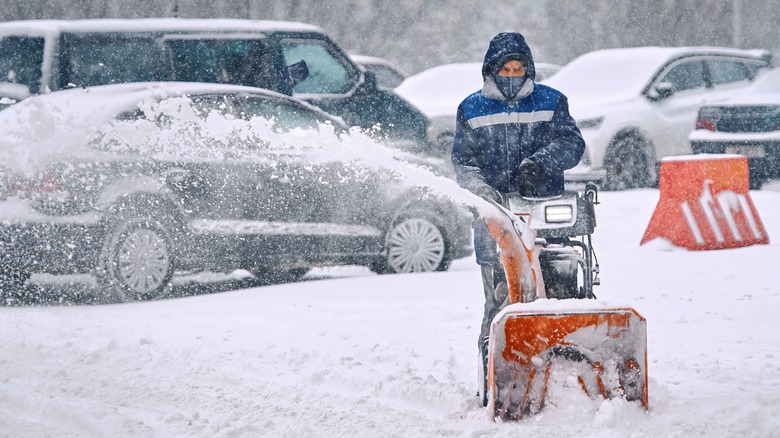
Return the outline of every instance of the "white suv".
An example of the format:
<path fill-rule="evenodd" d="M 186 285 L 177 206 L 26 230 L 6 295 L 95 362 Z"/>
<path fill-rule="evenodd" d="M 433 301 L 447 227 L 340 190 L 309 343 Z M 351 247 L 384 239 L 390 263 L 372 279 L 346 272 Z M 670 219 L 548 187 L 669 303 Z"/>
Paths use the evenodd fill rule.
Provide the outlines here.
<path fill-rule="evenodd" d="M 580 128 L 588 146 L 589 162 L 593 168 L 605 170 L 604 188 L 615 190 L 655 185 L 658 175 L 658 165 L 663 157 L 690 154 L 691 150 L 688 135 L 694 128 L 699 106 L 726 99 L 751 82 L 760 70 L 771 68 L 771 53 L 761 50 L 746 50 L 706 47 L 640 47 L 594 51 L 581 56 L 569 63 L 544 83 L 563 92 L 568 98 L 571 112 Z"/>

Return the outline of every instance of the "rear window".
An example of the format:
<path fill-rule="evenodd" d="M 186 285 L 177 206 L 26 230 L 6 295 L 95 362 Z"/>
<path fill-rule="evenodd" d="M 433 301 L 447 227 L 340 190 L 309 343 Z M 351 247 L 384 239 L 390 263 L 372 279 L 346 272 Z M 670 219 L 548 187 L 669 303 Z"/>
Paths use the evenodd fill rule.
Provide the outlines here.
<path fill-rule="evenodd" d="M 64 54 L 60 87 L 65 88 L 74 85 L 83 87 L 116 83 L 155 81 L 163 80 L 160 66 L 161 62 L 160 51 L 152 38 L 131 38 L 104 36 L 67 36 L 63 36 Z"/>
<path fill-rule="evenodd" d="M 40 83 L 42 72 L 44 42 L 44 38 L 20 37 L 13 36 L 0 39 L 0 82 L 8 82 L 22 84 L 28 86 L 31 93 L 35 94 L 40 92 Z"/>
<path fill-rule="evenodd" d="M 745 64 L 743 62 L 730 60 L 713 60 L 708 62 L 709 72 L 712 83 L 715 86 L 724 84 L 728 84 L 737 82 L 750 80 L 751 76 L 749 71 L 745 68 Z"/>

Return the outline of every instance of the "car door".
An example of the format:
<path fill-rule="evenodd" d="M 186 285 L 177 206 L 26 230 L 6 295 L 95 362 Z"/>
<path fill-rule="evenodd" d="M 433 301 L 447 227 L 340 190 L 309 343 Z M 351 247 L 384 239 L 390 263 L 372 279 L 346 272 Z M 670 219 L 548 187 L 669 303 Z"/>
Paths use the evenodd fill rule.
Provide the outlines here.
<path fill-rule="evenodd" d="M 205 261 L 203 268 L 221 270 L 234 269 L 245 266 L 245 259 L 255 236 L 264 233 L 266 228 L 256 222 L 256 217 L 261 216 L 271 220 L 278 220 L 279 205 L 267 205 L 257 193 L 264 188 L 258 185 L 269 173 L 268 167 L 246 158 L 240 153 L 240 147 L 232 136 L 223 137 L 224 133 L 234 128 L 230 122 L 235 121 L 233 103 L 226 95 L 217 93 L 188 96 L 197 120 L 191 118 L 188 111 L 182 111 L 181 128 L 173 129 L 170 134 L 175 141 L 173 151 L 162 156 L 172 156 L 165 174 L 166 182 L 188 216 L 188 234 L 190 253 Z M 278 243 L 282 236 L 277 234 L 269 236 L 267 255 L 271 257 L 285 248 Z"/>
<path fill-rule="evenodd" d="M 658 157 L 691 153 L 687 135 L 694 127 L 699 107 L 706 102 L 708 90 L 705 78 L 705 67 L 704 60 L 699 57 L 688 57 L 673 62 L 667 66 L 652 85 L 651 90 L 658 86 L 665 87 L 671 86 L 672 94 L 664 98 L 659 98 L 650 104 L 654 105 L 656 122 L 648 125 L 650 129 L 655 129 L 652 136 L 655 140 L 655 148 Z"/>
<path fill-rule="evenodd" d="M 278 214 L 284 213 L 286 226 L 291 234 L 285 238 L 290 248 L 295 248 L 299 256 L 313 262 L 369 251 L 375 253 L 381 250 L 381 232 L 371 221 L 375 218 L 376 182 L 375 173 L 362 169 L 332 153 L 328 146 L 337 146 L 339 139 L 330 127 L 319 131 L 320 124 L 328 122 L 329 117 L 288 99 L 253 96 L 246 96 L 240 100 L 246 116 L 272 120 L 283 147 L 268 150 L 268 159 L 273 162 L 274 169 L 258 197 L 275 206 Z"/>

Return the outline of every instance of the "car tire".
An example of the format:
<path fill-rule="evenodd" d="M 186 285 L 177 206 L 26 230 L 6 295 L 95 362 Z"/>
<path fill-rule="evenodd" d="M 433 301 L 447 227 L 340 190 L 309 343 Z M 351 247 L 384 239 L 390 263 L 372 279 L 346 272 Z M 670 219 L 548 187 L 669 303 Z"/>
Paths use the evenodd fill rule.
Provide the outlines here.
<path fill-rule="evenodd" d="M 449 268 L 451 261 L 451 249 L 447 237 L 446 231 L 432 215 L 421 213 L 411 213 L 399 217 L 393 224 L 385 235 L 385 256 L 381 261 L 374 264 L 371 269 L 380 274 L 444 271 Z"/>
<path fill-rule="evenodd" d="M 618 137 L 611 142 L 605 160 L 606 175 L 604 185 L 604 190 L 622 190 L 636 188 L 648 187 L 650 182 L 646 154 L 647 146 L 646 141 L 635 135 L 627 134 Z"/>
<path fill-rule="evenodd" d="M 171 228 L 163 222 L 147 217 L 136 217 L 117 221 L 107 234 L 103 249 L 99 258 L 97 278 L 109 302 L 123 302 L 139 300 L 149 300 L 161 297 L 169 286 L 174 270 L 175 261 Z"/>

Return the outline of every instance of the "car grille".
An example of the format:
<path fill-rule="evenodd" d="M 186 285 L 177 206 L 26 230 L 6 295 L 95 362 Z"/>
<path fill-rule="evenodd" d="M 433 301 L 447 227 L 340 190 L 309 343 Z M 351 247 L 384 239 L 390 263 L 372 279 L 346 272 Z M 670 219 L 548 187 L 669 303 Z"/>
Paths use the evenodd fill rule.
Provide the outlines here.
<path fill-rule="evenodd" d="M 716 120 L 717 131 L 737 133 L 742 132 L 768 132 L 780 130 L 780 107 L 768 106 L 761 106 L 759 107 L 743 107 L 721 108 L 719 114 L 713 118 Z"/>

